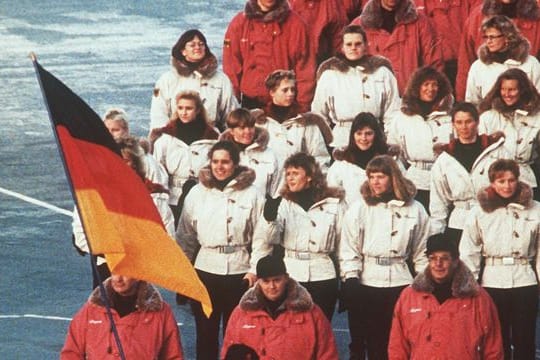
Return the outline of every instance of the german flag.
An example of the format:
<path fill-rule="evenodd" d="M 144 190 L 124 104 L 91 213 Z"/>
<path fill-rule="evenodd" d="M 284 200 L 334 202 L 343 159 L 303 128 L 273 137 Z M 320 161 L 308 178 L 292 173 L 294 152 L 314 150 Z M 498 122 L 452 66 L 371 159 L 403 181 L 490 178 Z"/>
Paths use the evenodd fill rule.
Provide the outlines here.
<path fill-rule="evenodd" d="M 115 142 L 99 117 L 87 104 L 59 80 L 43 68 L 34 57 L 33 60 L 37 75 L 63 160 L 65 169 L 82 221 L 92 254 L 104 254 L 111 272 L 147 281 L 184 295 L 200 302 L 208 317 L 212 310 L 210 298 L 206 289 L 199 279 L 190 262 L 176 243 L 167 233 L 157 210 L 148 191 L 138 175 L 124 162 Z"/>

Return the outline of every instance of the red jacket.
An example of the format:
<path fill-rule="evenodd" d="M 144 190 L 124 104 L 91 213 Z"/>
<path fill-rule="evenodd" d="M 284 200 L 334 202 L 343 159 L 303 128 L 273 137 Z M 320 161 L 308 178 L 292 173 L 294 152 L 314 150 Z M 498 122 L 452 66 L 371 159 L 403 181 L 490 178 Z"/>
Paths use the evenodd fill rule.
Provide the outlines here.
<path fill-rule="evenodd" d="M 264 83 L 267 76 L 273 71 L 279 69 L 294 70 L 296 74 L 298 92 L 297 99 L 303 110 L 307 111 L 313 98 L 315 83 L 315 54 L 310 48 L 310 41 L 308 37 L 305 24 L 296 13 L 291 11 L 286 0 L 279 0 L 277 7 L 264 15 L 260 10 L 256 0 L 248 0 L 244 11 L 236 15 L 229 25 L 225 35 L 223 54 L 223 69 L 230 79 L 236 94 L 240 100 L 242 94 L 255 99 L 264 104 L 271 100 Z"/>
<path fill-rule="evenodd" d="M 342 43 L 342 36 L 341 31 L 349 22 L 347 17 L 341 0 L 289 0 L 290 6 L 309 26 L 308 34 L 311 40 L 311 51 L 316 54 L 316 62 L 319 64 L 330 57 L 334 55 L 341 49 Z"/>
<path fill-rule="evenodd" d="M 494 15 L 501 14 L 500 4 L 500 0 L 485 0 L 483 4 L 479 4 L 472 9 L 462 31 L 462 35 L 458 57 L 458 69 L 456 83 L 456 96 L 457 100 L 463 100 L 465 97 L 466 85 L 469 69 L 472 64 L 477 58 L 477 52 L 479 47 L 483 42 L 482 37 L 481 26 L 484 20 Z M 529 39 L 530 45 L 530 55 L 538 57 L 540 50 L 540 17 L 539 8 L 536 0 L 515 0 L 518 2 L 517 11 L 517 18 L 512 19 L 514 23 L 525 38 Z"/>
<path fill-rule="evenodd" d="M 440 304 L 432 293 L 433 289 L 433 283 L 427 270 L 416 277 L 412 285 L 402 292 L 395 308 L 388 349 L 389 359 L 394 360 L 436 359 L 499 360 L 504 358 L 500 328 L 496 307 L 487 292 L 479 286 L 470 270 L 460 261 L 452 283 L 452 290 L 453 296 Z"/>
<path fill-rule="evenodd" d="M 479 0 L 415 0 L 417 11 L 425 14 L 431 21 L 442 41 L 442 53 L 444 61 L 453 60 L 457 60 L 461 37 L 461 33 L 465 22 L 473 6 L 477 4 Z"/>
<path fill-rule="evenodd" d="M 408 0 L 401 1 L 395 16 L 397 24 L 391 34 L 379 27 L 382 22 L 381 0 L 370 0 L 365 6 L 361 15 L 351 23 L 360 25 L 366 30 L 370 54 L 381 55 L 389 59 L 391 63 L 398 82 L 399 93 L 403 94 L 410 76 L 417 68 L 426 65 L 432 66 L 438 70 L 443 71 L 442 52 L 440 39 L 436 34 L 432 24 L 422 13 L 418 13 L 412 1 Z"/>
<path fill-rule="evenodd" d="M 179 331 L 173 314 L 168 304 L 164 302 L 156 288 L 145 282 L 140 282 L 136 302 L 138 309 L 134 312 L 121 318 L 115 310 L 111 309 L 116 327 L 118 331 L 126 359 L 183 359 L 183 354 Z M 118 349 L 112 333 L 105 307 L 100 297 L 100 291 L 97 287 L 91 295 L 88 301 L 74 317 L 70 324 L 65 343 L 59 358 L 63 360 L 76 359 L 117 359 L 119 355 Z M 104 284 L 108 295 L 113 292 L 108 278 Z"/>
<path fill-rule="evenodd" d="M 263 295 L 258 284 L 246 292 L 230 317 L 223 343 L 221 358 L 225 358 L 228 348 L 234 344 L 244 344 L 254 349 L 261 359 L 328 360 L 338 360 L 338 355 L 334 337 L 331 326 L 321 309 L 313 302 L 307 290 L 290 278 L 288 285 L 287 297 L 279 309 L 280 313 L 275 320 L 264 310 Z"/>

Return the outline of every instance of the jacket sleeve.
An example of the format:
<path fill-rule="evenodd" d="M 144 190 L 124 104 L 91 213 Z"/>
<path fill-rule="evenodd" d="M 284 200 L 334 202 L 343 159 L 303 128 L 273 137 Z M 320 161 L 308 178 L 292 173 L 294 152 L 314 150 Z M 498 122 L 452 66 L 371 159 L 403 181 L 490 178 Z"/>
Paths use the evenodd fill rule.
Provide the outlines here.
<path fill-rule="evenodd" d="M 332 328 L 330 323 L 322 311 L 318 306 L 314 304 L 312 311 L 317 331 L 317 347 L 315 353 L 315 359 L 322 360 L 333 360 L 338 359 L 338 354 L 334 336 Z"/>
<path fill-rule="evenodd" d="M 473 10 L 471 14 L 464 24 L 463 33 L 458 53 L 458 67 L 456 79 L 456 101 L 463 101 L 465 97 L 467 79 L 470 67 L 476 58 L 476 49 L 474 35 L 470 33 L 472 32 L 474 27 L 472 23 L 474 18 L 475 11 Z"/>
<path fill-rule="evenodd" d="M 262 197 L 258 197 L 256 200 L 255 211 L 253 211 L 252 222 L 254 225 L 253 239 L 251 245 L 252 249 L 250 257 L 250 268 L 249 272 L 256 275 L 256 265 L 259 259 L 271 253 L 273 249 L 273 245 L 272 236 L 270 228 L 272 227 L 271 222 L 267 222 L 262 215 L 264 206 L 264 202 Z"/>
<path fill-rule="evenodd" d="M 171 108 L 170 99 L 166 99 L 164 95 L 165 82 L 165 78 L 166 74 L 164 74 L 158 80 L 155 85 L 153 94 L 151 102 L 150 115 L 150 130 L 155 128 L 159 128 L 165 126 L 168 122 L 171 116 Z"/>
<path fill-rule="evenodd" d="M 269 180 L 267 187 L 267 194 L 275 198 L 275 197 L 279 196 L 280 185 L 282 184 L 283 174 L 283 169 L 279 165 L 277 157 L 272 150 L 273 164 L 273 168 L 274 170 Z"/>
<path fill-rule="evenodd" d="M 86 324 L 88 323 L 87 318 L 87 304 L 85 304 L 74 316 L 69 326 L 65 342 L 60 354 L 60 360 L 81 360 L 86 358 L 85 347 L 86 349 L 86 335 L 87 331 Z"/>
<path fill-rule="evenodd" d="M 230 80 L 227 76 L 224 76 L 222 83 L 222 90 L 220 96 L 220 100 L 218 104 L 218 114 L 216 114 L 216 122 L 215 126 L 221 131 L 225 131 L 223 130 L 226 129 L 226 118 L 229 113 L 233 110 L 239 108 L 239 104 L 232 84 Z"/>
<path fill-rule="evenodd" d="M 477 64 L 476 62 L 471 65 L 471 67 L 467 77 L 465 97 L 465 101 L 470 102 L 478 106 L 478 104 L 482 101 L 482 97 L 480 91 L 480 87 L 477 83 L 477 78 L 479 70 L 477 68 Z M 478 61 L 480 60 L 475 60 Z"/>
<path fill-rule="evenodd" d="M 221 350 L 220 359 L 225 359 L 229 347 L 235 344 L 239 343 L 243 343 L 239 335 L 238 331 L 240 322 L 242 317 L 243 311 L 237 306 L 233 311 L 228 321 L 226 331 L 224 336 Z"/>
<path fill-rule="evenodd" d="M 331 158 L 328 152 L 324 139 L 318 126 L 314 124 L 307 124 L 304 138 L 305 142 L 306 153 L 313 156 L 319 165 L 323 174 L 325 174 L 327 171 L 331 161 Z"/>
<path fill-rule="evenodd" d="M 344 279 L 352 277 L 359 277 L 359 274 L 362 270 L 362 260 L 360 252 L 363 244 L 363 232 L 362 225 L 359 218 L 359 203 L 356 203 L 346 211 L 344 217 L 342 224 L 341 237 L 338 248 L 338 255 L 341 277 Z"/>
<path fill-rule="evenodd" d="M 326 122 L 330 127 L 334 121 L 331 118 L 329 86 L 329 84 L 331 73 L 330 71 L 324 71 L 317 82 L 314 96 L 313 100 L 311 104 L 311 110 L 315 113 L 319 114 Z"/>
<path fill-rule="evenodd" d="M 426 66 L 430 66 L 442 72 L 444 68 L 444 65 L 442 57 L 442 45 L 440 36 L 438 34 L 428 18 L 424 16 L 421 12 L 418 16 L 418 22 L 422 21 L 420 36 L 420 44 L 422 51 L 423 62 L 422 65 Z"/>
<path fill-rule="evenodd" d="M 387 135 L 390 127 L 394 118 L 399 113 L 401 102 L 397 81 L 396 77 L 392 73 L 391 71 L 384 67 L 383 66 L 384 76 L 384 88 L 385 88 L 383 108 L 382 114 L 383 114 L 382 118 L 384 129 L 385 134 Z"/>
<path fill-rule="evenodd" d="M 240 40 L 242 35 L 241 22 L 244 17 L 244 13 L 240 13 L 233 18 L 226 31 L 223 48 L 223 70 L 230 80 L 233 88 L 234 93 L 237 99 L 240 99 L 240 86 L 243 70 L 242 66 L 243 62 Z"/>
<path fill-rule="evenodd" d="M 179 220 L 176 235 L 176 240 L 190 261 L 194 264 L 196 254 L 200 246 L 197 237 L 197 219 L 193 218 L 194 212 L 198 202 L 197 196 L 200 192 L 200 185 L 196 185 L 189 193 L 186 198 L 184 204 Z"/>
<path fill-rule="evenodd" d="M 489 295 L 482 288 L 480 295 L 480 299 L 482 306 L 480 310 L 482 322 L 483 322 L 482 327 L 485 331 L 484 336 L 484 341 L 482 349 L 481 358 L 487 360 L 495 360 L 504 358 L 503 344 L 502 339 L 499 319 L 497 309 Z"/>
<path fill-rule="evenodd" d="M 388 355 L 389 359 L 396 360 L 406 360 L 410 358 L 411 351 L 411 347 L 409 342 L 405 336 L 403 320 L 402 315 L 403 311 L 402 306 L 404 294 L 408 293 L 408 289 L 405 289 L 401 294 L 394 308 L 393 318 L 391 328 L 389 339 L 388 351 Z"/>
<path fill-rule="evenodd" d="M 181 343 L 180 335 L 176 320 L 168 304 L 164 304 L 163 313 L 164 311 L 164 322 L 163 326 L 164 338 L 162 346 L 159 353 L 159 360 L 183 360 L 183 351 Z"/>
<path fill-rule="evenodd" d="M 430 234 L 434 234 L 443 233 L 447 225 L 447 220 L 451 203 L 448 199 L 449 192 L 451 191 L 445 175 L 445 172 L 449 169 L 444 169 L 441 160 L 436 160 L 431 170 L 430 191 L 430 195 L 429 208 L 431 216 L 430 219 L 430 225 L 431 229 Z"/>
<path fill-rule="evenodd" d="M 477 208 L 472 210 L 468 219 L 464 227 L 459 246 L 460 257 L 472 272 L 476 279 L 478 279 L 481 262 L 481 253 L 483 246 L 483 239 L 481 238 L 480 227 L 477 217 L 477 211 L 482 211 Z"/>
<path fill-rule="evenodd" d="M 292 67 L 296 74 L 298 94 L 297 99 L 302 111 L 309 111 L 313 98 L 315 87 L 315 69 L 316 71 L 315 53 L 311 48 L 307 30 L 303 22 L 299 18 L 297 23 L 298 25 L 290 30 L 294 32 L 292 39 L 289 40 L 289 52 L 293 58 Z"/>
<path fill-rule="evenodd" d="M 419 203 L 417 203 L 419 211 L 418 222 L 415 232 L 413 234 L 413 239 L 411 239 L 413 243 L 412 249 L 411 256 L 414 266 L 416 273 L 422 272 L 425 268 L 427 264 L 427 259 L 425 255 L 425 252 L 427 244 L 427 240 L 430 234 L 430 228 L 429 217 L 426 211 L 423 206 Z"/>

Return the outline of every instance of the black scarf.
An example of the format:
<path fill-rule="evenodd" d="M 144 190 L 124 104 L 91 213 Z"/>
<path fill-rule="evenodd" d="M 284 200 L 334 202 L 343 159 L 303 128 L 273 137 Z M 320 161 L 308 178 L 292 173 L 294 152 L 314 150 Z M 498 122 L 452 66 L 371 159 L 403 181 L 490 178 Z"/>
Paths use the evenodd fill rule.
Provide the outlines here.
<path fill-rule="evenodd" d="M 478 157 L 482 152 L 482 146 L 480 137 L 478 137 L 474 143 L 466 144 L 461 143 L 458 138 L 455 145 L 454 156 L 459 163 L 470 172 L 474 163 Z"/>

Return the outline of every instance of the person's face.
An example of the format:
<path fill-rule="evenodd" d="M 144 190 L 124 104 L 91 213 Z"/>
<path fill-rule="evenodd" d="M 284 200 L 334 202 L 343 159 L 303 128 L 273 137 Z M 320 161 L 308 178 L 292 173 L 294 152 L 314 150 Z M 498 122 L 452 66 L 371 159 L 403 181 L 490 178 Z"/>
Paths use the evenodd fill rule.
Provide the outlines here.
<path fill-rule="evenodd" d="M 206 44 L 196 35 L 191 41 L 187 42 L 183 50 L 182 49 L 182 54 L 188 62 L 199 62 L 205 57 L 206 53 Z"/>
<path fill-rule="evenodd" d="M 263 12 L 266 12 L 272 10 L 275 6 L 277 2 L 277 0 L 257 0 L 257 3 Z"/>
<path fill-rule="evenodd" d="M 125 137 L 129 135 L 128 129 L 123 125 L 121 121 L 115 120 L 105 120 L 104 123 L 106 127 L 111 135 L 115 140 Z"/>
<path fill-rule="evenodd" d="M 366 126 L 354 132 L 354 139 L 355 143 L 358 148 L 359 149 L 363 151 L 369 150 L 373 145 L 375 137 L 375 131 L 369 127 Z"/>
<path fill-rule="evenodd" d="M 234 128 L 231 128 L 231 133 L 235 142 L 245 145 L 249 145 L 253 143 L 255 134 L 255 127 L 253 126 L 238 126 Z"/>
<path fill-rule="evenodd" d="M 420 87 L 419 96 L 420 100 L 424 101 L 425 102 L 430 102 L 434 101 L 437 95 L 439 86 L 437 80 L 431 79 L 430 79 L 423 82 Z"/>
<path fill-rule="evenodd" d="M 372 193 L 376 196 L 380 196 L 384 194 L 389 192 L 392 188 L 391 180 L 390 176 L 387 175 L 381 172 L 375 172 L 369 174 L 368 179 L 368 183 Z"/>
<path fill-rule="evenodd" d="M 476 140 L 478 132 L 478 122 L 476 122 L 471 114 L 467 112 L 459 111 L 455 113 L 452 123 L 454 128 L 461 143 L 472 143 Z"/>
<path fill-rule="evenodd" d="M 292 105 L 295 100 L 297 92 L 296 85 L 296 81 L 289 79 L 282 79 L 276 89 L 270 91 L 270 95 L 272 99 L 273 104 L 280 106 L 287 107 Z"/>
<path fill-rule="evenodd" d="M 511 171 L 504 171 L 496 176 L 495 181 L 491 182 L 491 186 L 497 194 L 503 198 L 507 199 L 512 197 L 517 190 L 518 180 Z"/>
<path fill-rule="evenodd" d="M 498 52 L 502 51 L 506 48 L 507 44 L 507 40 L 505 36 L 498 30 L 494 28 L 488 28 L 484 31 L 483 38 L 487 48 L 491 52 Z"/>
<path fill-rule="evenodd" d="M 392 11 L 400 4 L 401 0 L 381 0 L 381 5 L 385 10 Z"/>
<path fill-rule="evenodd" d="M 286 170 L 286 181 L 289 191 L 294 192 L 298 192 L 303 190 L 309 187 L 311 181 L 311 177 L 307 176 L 305 169 L 301 167 L 287 167 Z"/>
<path fill-rule="evenodd" d="M 519 85 L 517 80 L 502 80 L 501 85 L 500 91 L 503 102 L 508 106 L 514 105 L 519 101 L 520 95 Z"/>
<path fill-rule="evenodd" d="M 455 269 L 457 265 L 457 260 L 453 260 L 450 252 L 446 251 L 435 251 L 428 256 L 428 262 L 429 270 L 434 281 L 438 283 L 442 283 L 452 278 Z"/>
<path fill-rule="evenodd" d="M 357 33 L 348 33 L 343 35 L 343 40 L 342 51 L 345 57 L 349 60 L 353 61 L 361 59 L 366 53 L 367 45 L 364 41 L 362 35 Z"/>
<path fill-rule="evenodd" d="M 129 296 L 134 294 L 137 290 L 138 279 L 136 279 L 125 276 L 113 274 L 111 277 L 111 283 L 113 290 L 117 293 L 122 296 Z"/>
<path fill-rule="evenodd" d="M 225 180 L 233 175 L 235 170 L 235 165 L 231 158 L 229 152 L 225 150 L 217 150 L 213 152 L 212 157 L 210 163 L 212 175 L 219 181 Z"/>
<path fill-rule="evenodd" d="M 182 123 L 187 123 L 192 122 L 196 118 L 198 114 L 198 110 L 197 110 L 195 101 L 190 99 L 185 99 L 181 98 L 177 103 L 177 115 L 179 119 Z"/>
<path fill-rule="evenodd" d="M 282 275 L 275 276 L 263 278 L 259 279 L 259 284 L 264 296 L 271 301 L 276 301 L 280 299 L 284 294 L 286 290 L 288 281 L 288 277 L 287 273 Z"/>

